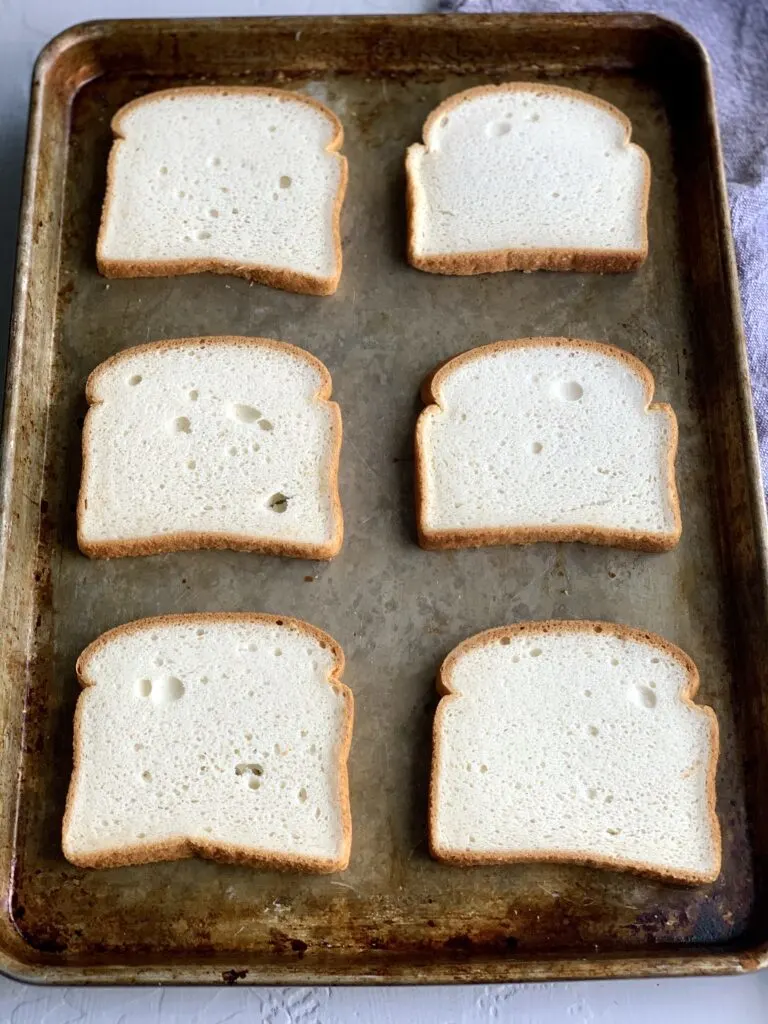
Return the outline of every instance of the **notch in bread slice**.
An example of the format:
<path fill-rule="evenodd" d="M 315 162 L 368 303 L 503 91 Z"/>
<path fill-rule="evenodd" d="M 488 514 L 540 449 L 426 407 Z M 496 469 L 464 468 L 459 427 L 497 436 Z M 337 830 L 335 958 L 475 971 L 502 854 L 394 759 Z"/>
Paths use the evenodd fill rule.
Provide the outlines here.
<path fill-rule="evenodd" d="M 509 270 L 566 270 L 608 272 L 635 270 L 646 258 L 648 249 L 646 220 L 651 168 L 644 150 L 629 142 L 632 124 L 622 112 L 596 97 L 566 88 L 523 82 L 473 88 L 449 97 L 430 114 L 423 128 L 424 143 L 412 145 L 407 152 L 408 246 L 409 262 L 417 268 L 436 273 L 463 275 Z"/>
<path fill-rule="evenodd" d="M 320 295 L 333 294 L 340 279 L 342 260 L 339 220 L 347 179 L 347 160 L 338 153 L 344 139 L 341 123 L 330 109 L 306 95 L 276 89 L 228 86 L 179 88 L 149 94 L 122 107 L 111 121 L 115 138 L 108 165 L 106 194 L 97 246 L 97 262 L 100 272 L 109 277 L 166 276 L 211 271 L 242 276 L 277 288 Z"/>
<path fill-rule="evenodd" d="M 527 622 L 489 630 L 465 640 L 448 655 L 440 670 L 438 688 L 445 694 L 436 711 L 429 816 L 430 844 L 434 857 L 458 865 L 528 861 L 570 862 L 636 871 L 687 883 L 711 882 L 719 875 L 721 855 L 720 829 L 715 810 L 715 775 L 718 751 L 718 724 L 712 709 L 692 703 L 700 682 L 695 665 L 685 653 L 656 635 L 609 623 L 573 621 Z"/>
<path fill-rule="evenodd" d="M 223 337 L 182 339 L 145 344 L 119 353 L 92 371 L 86 391 L 89 408 L 83 431 L 83 468 L 78 510 L 78 544 L 89 557 L 140 555 L 194 548 L 226 548 L 306 558 L 330 559 L 341 548 L 343 528 L 337 481 L 342 429 L 339 407 L 331 400 L 331 378 L 325 366 L 308 352 L 286 343 L 260 338 Z"/>
<path fill-rule="evenodd" d="M 668 550 L 680 540 L 681 524 L 674 468 L 677 445 L 677 422 L 670 406 L 652 402 L 655 381 L 646 366 L 623 350 L 601 343 L 559 338 L 529 338 L 481 346 L 447 361 L 425 382 L 423 397 L 429 404 L 417 421 L 415 446 L 418 532 L 421 546 L 434 549 L 551 541 L 577 541 L 653 551 Z"/>
<path fill-rule="evenodd" d="M 329 635 L 299 620 L 268 615 L 223 613 L 163 616 L 136 621 L 104 633 L 81 654 L 76 667 L 82 688 L 75 715 L 74 764 L 63 828 L 63 851 L 69 861 L 84 867 L 108 867 L 198 856 L 258 866 L 324 872 L 345 869 L 349 858 L 351 827 L 346 766 L 353 721 L 353 694 L 340 680 L 344 663 L 342 649 Z"/>

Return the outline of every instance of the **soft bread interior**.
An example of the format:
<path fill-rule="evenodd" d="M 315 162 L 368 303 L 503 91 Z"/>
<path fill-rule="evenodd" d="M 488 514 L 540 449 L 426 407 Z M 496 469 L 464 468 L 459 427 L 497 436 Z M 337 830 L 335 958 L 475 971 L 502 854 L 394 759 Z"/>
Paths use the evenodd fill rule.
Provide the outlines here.
<path fill-rule="evenodd" d="M 79 541 L 84 550 L 94 555 L 132 553 L 131 544 L 148 551 L 214 543 L 317 557 L 331 557 L 341 544 L 341 519 L 336 482 L 341 427 L 338 407 L 328 400 L 331 378 L 323 365 L 303 350 L 266 339 L 220 338 L 156 343 L 125 351 L 93 372 L 88 387 L 89 408 L 84 435 L 85 460 L 79 514 Z"/>
<path fill-rule="evenodd" d="M 256 267 L 311 278 L 333 289 L 340 273 L 338 213 L 346 177 L 345 160 L 335 150 L 341 142 L 341 127 L 332 112 L 298 94 L 255 89 L 175 89 L 141 98 L 119 112 L 113 124 L 116 134 L 98 250 L 103 271 L 138 276 L 166 265 L 167 272 L 212 268 L 247 274 Z"/>
<path fill-rule="evenodd" d="M 343 662 L 340 651 L 329 638 L 294 621 L 254 616 L 184 616 L 167 619 L 149 619 L 108 633 L 84 652 L 78 666 L 84 687 L 77 709 L 75 766 L 64 829 L 64 850 L 69 860 L 86 865 L 140 862 L 197 852 L 227 858 L 329 870 L 345 865 L 350 847 L 345 760 L 351 722 L 351 697 L 337 679 Z"/>
<path fill-rule="evenodd" d="M 417 428 L 417 469 L 420 485 L 419 529 L 438 546 L 441 533 L 464 533 L 468 542 L 524 542 L 580 527 L 583 538 L 609 542 L 614 534 L 636 535 L 639 543 L 664 547 L 676 543 L 680 527 L 673 467 L 677 441 L 676 421 L 669 406 L 650 406 L 654 381 L 644 365 L 611 346 L 560 339 L 526 339 L 483 346 L 451 361 L 435 374 L 428 396 L 434 402 L 422 412 Z"/>
<path fill-rule="evenodd" d="M 680 651 L 646 635 L 605 624 L 535 624 L 492 630 L 466 641 L 447 658 L 440 680 L 449 693 L 438 708 L 432 800 L 431 839 L 436 854 L 458 860 L 572 860 L 638 868 L 693 881 L 712 878 L 719 872 L 719 830 L 714 813 L 714 775 L 718 726 L 710 709 L 692 705 L 687 698 L 698 684 L 694 666 Z"/>
<path fill-rule="evenodd" d="M 555 87 L 520 84 L 474 89 L 450 98 L 433 112 L 425 126 L 424 143 L 410 148 L 407 166 L 413 197 L 410 231 L 412 251 L 416 258 L 513 250 L 601 250 L 642 253 L 647 245 L 645 213 L 649 173 L 647 157 L 639 147 L 628 143 L 629 123 L 619 112 L 585 94 Z"/>

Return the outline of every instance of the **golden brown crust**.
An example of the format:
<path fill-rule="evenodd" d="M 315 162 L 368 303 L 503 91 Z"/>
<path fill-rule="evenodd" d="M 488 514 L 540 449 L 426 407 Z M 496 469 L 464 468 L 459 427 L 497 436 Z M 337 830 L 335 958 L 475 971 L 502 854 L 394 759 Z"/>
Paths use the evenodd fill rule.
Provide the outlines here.
<path fill-rule="evenodd" d="M 532 249 L 494 250 L 456 254 L 417 255 L 409 248 L 409 262 L 414 268 L 431 273 L 455 276 L 467 276 L 508 271 L 522 271 L 526 272 L 542 270 L 590 273 L 622 273 L 634 271 L 642 265 L 647 257 L 647 249 L 640 253 L 635 253 L 629 250 L 565 249 Z"/>
<path fill-rule="evenodd" d="M 489 629 L 466 639 L 451 651 L 441 665 L 437 680 L 437 688 L 442 697 L 436 710 L 433 727 L 433 746 L 428 804 L 428 827 L 430 852 L 435 859 L 458 866 L 530 862 L 547 863 L 573 863 L 585 866 L 635 872 L 655 878 L 689 884 L 702 884 L 712 882 L 719 876 L 721 864 L 721 830 L 716 811 L 716 774 L 719 751 L 719 730 L 716 715 L 710 707 L 693 703 L 699 686 L 699 675 L 695 663 L 685 652 L 655 633 L 615 623 L 586 620 L 546 620 L 525 622 Z M 463 696 L 452 687 L 453 671 L 458 660 L 471 649 L 493 643 L 505 637 L 544 635 L 554 633 L 606 633 L 623 640 L 644 643 L 677 660 L 686 673 L 686 684 L 678 696 L 685 705 L 708 719 L 710 727 L 710 757 L 707 774 L 707 800 L 712 839 L 717 855 L 714 869 L 707 873 L 677 871 L 627 859 L 604 856 L 590 858 L 568 851 L 549 851 L 471 852 L 440 847 L 437 838 L 437 792 L 441 761 L 442 725 L 447 705 Z"/>
<path fill-rule="evenodd" d="M 194 86 L 157 91 L 129 102 L 114 115 L 111 123 L 114 139 L 107 166 L 107 183 L 97 244 L 96 262 L 99 273 L 108 278 L 163 277 L 209 272 L 238 276 L 275 288 L 292 292 L 323 296 L 333 294 L 337 289 L 342 271 L 342 253 L 340 217 L 348 180 L 348 161 L 339 151 L 344 142 L 343 127 L 335 113 L 314 98 L 292 91 L 261 87 L 237 86 Z M 293 100 L 311 107 L 324 115 L 333 127 L 334 135 L 324 152 L 335 155 L 340 162 L 341 176 L 332 214 L 332 225 L 336 273 L 329 277 L 301 273 L 290 269 L 254 264 L 245 265 L 226 259 L 124 260 L 109 259 L 103 255 L 104 235 L 112 197 L 118 148 L 123 139 L 122 124 L 126 115 L 134 109 L 170 95 L 176 96 L 182 93 L 203 95 L 258 94 Z"/>
<path fill-rule="evenodd" d="M 79 779 L 83 741 L 81 723 L 85 693 L 81 693 L 75 713 L 73 746 L 74 764 L 66 801 L 62 832 L 62 849 L 67 860 L 80 867 L 105 868 L 190 858 L 194 856 L 274 870 L 290 870 L 319 873 L 328 873 L 344 870 L 349 862 L 352 830 L 347 765 L 354 719 L 354 699 L 351 691 L 341 680 L 344 668 L 344 654 L 340 645 L 323 630 L 296 618 L 262 613 L 227 613 L 170 614 L 136 620 L 107 631 L 90 644 L 79 657 L 75 666 L 79 682 L 84 691 L 97 682 L 89 674 L 91 659 L 98 651 L 118 637 L 173 625 L 218 624 L 229 622 L 262 622 L 304 632 L 331 651 L 335 664 L 327 679 L 331 688 L 343 698 L 345 707 L 344 729 L 338 743 L 338 801 L 341 812 L 343 840 L 341 853 L 337 860 L 307 856 L 282 855 L 269 851 L 236 847 L 230 844 L 179 836 L 160 842 L 137 843 L 132 846 L 83 855 L 74 853 L 69 847 L 67 837 Z"/>
<path fill-rule="evenodd" d="M 420 546 L 428 550 L 442 550 L 458 548 L 543 542 L 578 542 L 653 552 L 668 551 L 678 544 L 682 530 L 680 507 L 675 478 L 675 465 L 678 437 L 677 420 L 671 407 L 666 403 L 653 403 L 654 379 L 649 369 L 632 354 L 606 343 L 564 338 L 547 337 L 498 341 L 466 351 L 442 363 L 427 377 L 422 386 L 421 397 L 427 406 L 418 417 L 415 433 L 415 493 L 418 537 Z M 667 467 L 668 493 L 675 528 L 667 534 L 580 525 L 557 526 L 540 524 L 524 527 L 500 527 L 457 529 L 430 529 L 427 523 L 425 487 L 428 453 L 424 435 L 428 419 L 442 409 L 440 391 L 442 384 L 457 367 L 494 353 L 528 347 L 553 347 L 594 351 L 620 361 L 642 381 L 646 397 L 646 411 L 662 413 L 667 417 L 669 442 Z"/>
<path fill-rule="evenodd" d="M 97 407 L 100 403 L 96 396 L 99 380 L 118 365 L 142 352 L 156 353 L 191 346 L 233 345 L 275 349 L 307 363 L 319 373 L 321 382 L 314 399 L 329 406 L 333 420 L 329 489 L 335 528 L 334 535 L 326 544 L 318 545 L 276 540 L 268 537 L 246 537 L 225 532 L 195 532 L 187 531 L 150 537 L 103 541 L 91 541 L 82 533 L 87 490 L 92 426 L 91 408 L 85 418 L 82 437 L 82 473 L 77 509 L 77 541 L 82 553 L 93 558 L 107 558 L 151 555 L 181 550 L 226 549 L 271 555 L 319 560 L 328 560 L 338 554 L 343 542 L 343 515 L 338 486 L 338 477 L 342 436 L 341 414 L 337 403 L 331 401 L 332 379 L 326 366 L 311 353 L 289 343 L 271 339 L 233 336 L 172 339 L 147 343 L 123 350 L 99 365 L 91 373 L 86 384 L 86 398 L 90 407 Z"/>
<path fill-rule="evenodd" d="M 409 146 L 406 155 L 407 250 L 409 263 L 417 269 L 433 273 L 460 276 L 516 270 L 521 271 L 549 270 L 594 273 L 621 273 L 635 270 L 644 263 L 648 254 L 647 213 L 650 189 L 651 171 L 649 158 L 642 148 L 630 142 L 632 123 L 620 110 L 608 102 L 583 92 L 564 87 L 527 82 L 516 82 L 474 87 L 451 96 L 432 111 L 422 127 L 423 142 Z M 643 225 L 643 242 L 639 250 L 552 248 L 535 248 L 488 250 L 477 252 L 426 254 L 418 252 L 415 234 L 415 213 L 417 202 L 416 172 L 413 166 L 415 154 L 423 149 L 429 150 L 429 135 L 434 124 L 458 105 L 484 94 L 521 91 L 544 92 L 567 95 L 591 104 L 611 114 L 624 128 L 626 145 L 636 150 L 642 155 L 645 171 L 641 216 Z"/>

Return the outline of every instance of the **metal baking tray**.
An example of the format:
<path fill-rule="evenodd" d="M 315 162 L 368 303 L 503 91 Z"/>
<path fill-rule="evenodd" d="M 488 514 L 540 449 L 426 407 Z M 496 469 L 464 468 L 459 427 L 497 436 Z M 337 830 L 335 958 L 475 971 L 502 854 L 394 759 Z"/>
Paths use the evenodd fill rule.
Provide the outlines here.
<path fill-rule="evenodd" d="M 499 981 L 749 971 L 767 963 L 768 628 L 765 517 L 710 75 L 705 53 L 684 30 L 652 16 L 519 16 L 100 22 L 73 28 L 47 46 L 35 70 L 6 407 L 2 476 L 0 883 L 5 914 L 0 929 L 0 967 L 16 977 L 43 981 L 273 983 Z M 76 655 L 103 630 L 144 615 L 197 610 L 264 610 L 298 616 L 327 630 L 343 645 L 357 708 L 350 772 L 354 831 L 351 867 L 338 877 L 277 874 L 195 860 L 105 871 L 78 871 L 61 857 L 60 826 L 70 770 Z M 687 888 L 576 866 L 533 865 L 461 869 L 432 862 L 426 846 L 426 801 L 436 668 L 455 643 L 485 628 L 526 618 L 602 617 L 659 632 L 693 656 L 702 674 L 700 700 L 715 707 L 722 728 L 717 805 L 725 839 L 722 875 L 713 886 Z M 341 556 L 322 564 L 228 552 L 194 552 L 91 562 L 76 551 L 74 518 L 86 376 L 100 361 L 125 347 L 151 339 L 221 333 L 271 336 L 305 346 L 328 364 L 345 421 L 341 484 L 347 531 Z M 640 357 L 654 373 L 658 398 L 673 404 L 681 426 L 678 472 L 685 533 L 678 549 L 660 556 L 566 544 L 429 553 L 414 542 L 412 436 L 421 379 L 441 360 L 478 343 L 538 334 L 609 340 Z M 294 295 L 214 275 L 109 282 L 96 273 L 94 254 L 113 113 L 147 91 L 198 82 L 262 83 L 304 90 L 328 103 L 343 120 L 351 176 L 343 216 L 345 267 L 338 293 L 328 298 Z M 432 107 L 458 89 L 509 79 L 539 79 L 593 92 L 626 111 L 653 164 L 649 260 L 639 272 L 620 276 L 509 273 L 466 278 L 433 276 L 410 269 L 405 260 L 403 156 Z"/>

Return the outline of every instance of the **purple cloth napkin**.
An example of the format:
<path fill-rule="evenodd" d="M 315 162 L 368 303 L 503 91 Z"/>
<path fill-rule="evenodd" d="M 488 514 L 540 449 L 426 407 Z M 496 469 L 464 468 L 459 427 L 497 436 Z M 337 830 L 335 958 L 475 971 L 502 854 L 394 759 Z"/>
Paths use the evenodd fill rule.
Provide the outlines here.
<path fill-rule="evenodd" d="M 440 9 L 467 12 L 492 13 L 512 11 L 533 12 L 570 12 L 633 11 L 655 13 L 679 22 L 694 33 L 706 47 L 713 65 L 744 316 L 764 483 L 768 485 L 768 0 L 663 0 L 657 4 L 641 0 L 564 0 L 441 0 Z"/>

